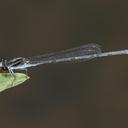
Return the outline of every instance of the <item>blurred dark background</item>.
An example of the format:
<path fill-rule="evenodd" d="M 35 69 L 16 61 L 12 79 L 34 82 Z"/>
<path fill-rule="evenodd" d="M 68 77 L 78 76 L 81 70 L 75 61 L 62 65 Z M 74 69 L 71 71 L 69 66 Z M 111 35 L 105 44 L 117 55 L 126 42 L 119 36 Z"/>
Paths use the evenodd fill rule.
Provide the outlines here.
<path fill-rule="evenodd" d="M 30 75 L 31 79 L 19 86 L 0 93 L 0 127 L 5 128 L 74 128 L 123 128 L 128 127 L 128 60 L 127 56 L 117 56 L 113 57 L 101 58 L 77 64 L 64 64 L 44 65 L 29 69 L 28 74 Z M 25 57 L 62 50 L 94 42 L 100 44 L 102 47 L 103 51 L 119 50 L 128 48 L 128 2 L 113 0 L 98 0 L 96 1 L 90 0 L 33 0 L 29 1 L 19 0 L 5 0 L 0 2 L 0 57 L 16 57 L 23 56 Z"/>

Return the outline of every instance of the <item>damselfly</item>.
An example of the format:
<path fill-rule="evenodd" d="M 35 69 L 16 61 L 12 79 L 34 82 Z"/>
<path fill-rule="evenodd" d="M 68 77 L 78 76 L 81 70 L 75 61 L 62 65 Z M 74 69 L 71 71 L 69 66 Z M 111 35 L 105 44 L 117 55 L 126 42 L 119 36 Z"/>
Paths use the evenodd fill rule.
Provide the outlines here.
<path fill-rule="evenodd" d="M 0 64 L 0 68 L 4 71 L 9 71 L 13 76 L 14 74 L 14 70 L 23 70 L 28 68 L 31 67 L 37 66 L 43 64 L 59 63 L 68 62 L 76 62 L 87 61 L 94 58 L 101 57 L 117 55 L 121 55 L 123 54 L 127 55 L 128 54 L 128 50 L 124 50 L 108 52 L 103 52 L 102 54 L 100 46 L 97 44 L 88 44 L 86 45 L 85 45 L 78 47 L 62 51 L 48 54 L 45 54 L 37 56 L 31 57 L 19 57 L 11 59 L 1 59 Z"/>

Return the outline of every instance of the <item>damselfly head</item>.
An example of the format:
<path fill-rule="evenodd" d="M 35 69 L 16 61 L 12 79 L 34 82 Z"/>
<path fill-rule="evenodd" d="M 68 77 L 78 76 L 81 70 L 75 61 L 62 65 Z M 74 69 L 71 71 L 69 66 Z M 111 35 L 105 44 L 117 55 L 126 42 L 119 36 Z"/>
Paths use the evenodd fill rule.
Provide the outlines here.
<path fill-rule="evenodd" d="M 7 62 L 7 60 L 3 58 L 1 58 L 0 61 L 0 69 L 3 73 L 3 71 L 8 71 Z"/>

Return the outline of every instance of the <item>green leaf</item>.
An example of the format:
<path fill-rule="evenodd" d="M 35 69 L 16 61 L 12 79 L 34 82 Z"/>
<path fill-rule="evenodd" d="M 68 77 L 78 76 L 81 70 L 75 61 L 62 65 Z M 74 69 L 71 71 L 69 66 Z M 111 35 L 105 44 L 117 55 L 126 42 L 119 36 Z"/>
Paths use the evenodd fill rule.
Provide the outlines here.
<path fill-rule="evenodd" d="M 29 79 L 30 77 L 23 73 L 15 73 L 15 77 L 14 77 L 9 73 L 0 73 L 0 92 L 1 92 L 9 88 L 11 88 L 19 85 Z"/>

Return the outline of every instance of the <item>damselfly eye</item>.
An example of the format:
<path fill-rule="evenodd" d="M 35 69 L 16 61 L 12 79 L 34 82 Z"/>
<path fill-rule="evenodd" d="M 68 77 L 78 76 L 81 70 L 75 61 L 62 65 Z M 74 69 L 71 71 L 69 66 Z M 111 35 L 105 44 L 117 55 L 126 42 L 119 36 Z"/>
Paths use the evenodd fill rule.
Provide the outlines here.
<path fill-rule="evenodd" d="M 1 68 L 3 71 L 8 71 L 8 68 L 4 66 Z"/>
<path fill-rule="evenodd" d="M 7 71 L 8 70 L 7 61 L 6 59 L 2 59 L 1 62 L 1 68 L 3 71 Z"/>

